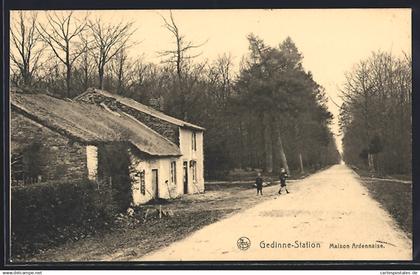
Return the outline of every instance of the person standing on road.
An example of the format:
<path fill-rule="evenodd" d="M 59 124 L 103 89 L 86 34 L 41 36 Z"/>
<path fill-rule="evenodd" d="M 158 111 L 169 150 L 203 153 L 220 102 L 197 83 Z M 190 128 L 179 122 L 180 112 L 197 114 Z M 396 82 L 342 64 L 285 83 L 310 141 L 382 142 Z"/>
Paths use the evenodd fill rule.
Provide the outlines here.
<path fill-rule="evenodd" d="M 261 176 L 261 173 L 258 173 L 256 178 L 255 182 L 257 189 L 257 197 L 259 194 L 263 195 L 262 191 L 263 185 L 263 180 Z"/>
<path fill-rule="evenodd" d="M 285 189 L 287 194 L 288 193 L 290 192 L 287 189 L 286 184 L 286 180 L 288 177 L 288 175 L 285 169 L 283 168 L 281 168 L 280 177 L 279 175 L 280 179 L 280 188 L 278 192 L 278 194 L 281 194 L 281 191 L 284 186 Z"/>

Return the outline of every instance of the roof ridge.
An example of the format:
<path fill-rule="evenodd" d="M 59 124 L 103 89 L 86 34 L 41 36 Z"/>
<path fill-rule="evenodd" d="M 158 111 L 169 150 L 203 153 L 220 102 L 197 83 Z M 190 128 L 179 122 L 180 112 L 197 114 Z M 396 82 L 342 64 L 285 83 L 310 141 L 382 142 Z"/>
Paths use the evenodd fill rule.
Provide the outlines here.
<path fill-rule="evenodd" d="M 85 91 L 73 98 L 73 100 L 77 100 L 86 94 L 92 91 L 93 90 L 94 92 L 95 88 L 91 87 L 87 89 L 85 90 L 87 91 Z"/>
<path fill-rule="evenodd" d="M 99 93 L 104 96 L 116 100 L 122 104 L 128 105 L 120 100 L 124 100 L 133 101 L 133 104 L 137 104 L 147 110 L 143 110 L 139 109 L 134 106 L 127 106 L 133 108 L 140 112 L 150 115 L 154 117 L 179 126 L 181 127 L 194 128 L 203 131 L 205 130 L 205 128 L 197 125 L 178 118 L 174 117 L 163 112 L 155 109 L 132 98 L 120 95 L 113 94 L 105 90 L 94 88 L 90 88 L 80 95 L 80 97 L 91 92 L 95 92 Z M 75 98 L 76 100 L 79 96 Z"/>

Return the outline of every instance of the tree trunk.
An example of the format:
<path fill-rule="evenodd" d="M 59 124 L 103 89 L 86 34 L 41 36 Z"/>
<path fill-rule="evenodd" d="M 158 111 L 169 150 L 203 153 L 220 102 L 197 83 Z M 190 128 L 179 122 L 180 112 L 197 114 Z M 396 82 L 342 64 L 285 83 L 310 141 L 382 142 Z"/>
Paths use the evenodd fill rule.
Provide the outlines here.
<path fill-rule="evenodd" d="M 85 54 L 84 57 L 84 66 L 83 70 L 84 74 L 84 90 L 87 90 L 89 87 L 89 81 L 88 81 L 89 79 L 88 64 L 87 54 Z"/>
<path fill-rule="evenodd" d="M 243 134 L 242 121 L 243 120 L 239 119 L 239 127 L 240 145 L 240 156 L 241 156 L 239 164 L 241 169 L 245 168 L 244 159 L 245 161 L 245 146 L 244 148 Z"/>
<path fill-rule="evenodd" d="M 67 66 L 66 84 L 67 94 L 67 98 L 70 98 L 71 96 L 71 68 L 70 66 Z"/>
<path fill-rule="evenodd" d="M 257 158 L 256 154 L 255 145 L 251 142 L 252 138 L 252 132 L 249 130 L 253 129 L 251 127 L 251 123 L 249 118 L 246 118 L 246 124 L 245 126 L 246 130 L 246 134 L 245 147 L 250 148 L 250 149 L 247 155 L 248 157 L 248 165 L 253 168 L 256 168 L 256 158 Z"/>
<path fill-rule="evenodd" d="M 368 163 L 369 171 L 371 172 L 375 172 L 374 159 L 374 154 L 369 153 L 368 156 Z"/>
<path fill-rule="evenodd" d="M 99 81 L 99 89 L 103 90 L 103 82 L 104 72 L 104 68 L 102 68 L 100 67 L 98 71 Z"/>
<path fill-rule="evenodd" d="M 304 167 L 303 164 L 302 155 L 303 154 L 299 153 L 299 159 L 301 172 L 303 175 L 304 171 Z"/>
<path fill-rule="evenodd" d="M 277 175 L 279 174 L 282 167 L 282 159 L 279 148 L 278 138 L 279 132 L 278 134 L 278 129 L 276 129 L 276 119 L 272 117 L 271 122 L 271 130 L 272 128 L 271 135 L 272 146 L 273 164 L 273 173 Z"/>
<path fill-rule="evenodd" d="M 278 154 L 280 158 L 282 166 L 286 171 L 288 174 L 290 173 L 288 165 L 282 142 L 280 128 L 279 124 L 278 119 L 274 119 L 273 128 L 274 133 L 275 131 L 275 137 L 276 137 L 274 145 L 274 149 L 278 151 Z"/>
<path fill-rule="evenodd" d="M 66 72 L 66 78 L 67 98 L 70 98 L 71 96 L 70 91 L 71 87 L 70 81 L 71 83 L 71 65 L 70 58 L 69 45 L 69 41 L 66 41 L 66 60 L 65 58 L 66 63 L 65 63 L 67 71 Z"/>
<path fill-rule="evenodd" d="M 24 68 L 22 72 L 23 79 L 24 85 L 25 87 L 29 87 L 31 84 L 31 79 L 29 71 L 29 63 L 28 65 L 26 61 L 24 61 L 23 66 Z"/>
<path fill-rule="evenodd" d="M 270 116 L 268 112 L 264 112 L 263 115 L 264 138 L 264 144 L 265 162 L 265 166 L 264 170 L 269 173 L 273 173 L 273 162 L 272 147 L 271 126 L 270 119 L 271 121 Z"/>
<path fill-rule="evenodd" d="M 120 96 L 123 92 L 122 85 L 123 87 L 123 70 L 124 60 L 122 55 L 121 58 L 118 70 L 118 77 L 117 90 L 117 94 L 120 94 Z"/>

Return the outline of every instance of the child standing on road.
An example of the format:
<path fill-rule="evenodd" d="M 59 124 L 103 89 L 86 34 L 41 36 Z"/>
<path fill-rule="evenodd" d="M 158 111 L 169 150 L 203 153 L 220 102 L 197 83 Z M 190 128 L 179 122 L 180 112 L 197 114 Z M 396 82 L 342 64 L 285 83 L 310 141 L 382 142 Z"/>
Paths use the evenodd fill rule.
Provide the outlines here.
<path fill-rule="evenodd" d="M 261 176 L 261 173 L 258 173 L 255 182 L 257 189 L 257 197 L 259 193 L 260 194 L 263 195 L 262 191 L 263 185 L 263 180 Z"/>
<path fill-rule="evenodd" d="M 286 184 L 286 180 L 288 177 L 288 175 L 285 169 L 283 168 L 281 168 L 280 177 L 280 188 L 278 194 L 281 194 L 281 191 L 284 186 L 285 189 L 287 194 L 288 193 L 290 192 L 287 189 Z"/>

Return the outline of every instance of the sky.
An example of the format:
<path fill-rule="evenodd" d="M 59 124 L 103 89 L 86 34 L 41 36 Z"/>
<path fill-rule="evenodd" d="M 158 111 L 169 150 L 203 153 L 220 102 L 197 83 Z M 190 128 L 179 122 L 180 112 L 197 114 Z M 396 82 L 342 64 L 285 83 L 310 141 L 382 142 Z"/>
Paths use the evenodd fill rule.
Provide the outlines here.
<path fill-rule="evenodd" d="M 196 44 L 205 43 L 199 50 L 202 54 L 197 61 L 206 59 L 210 62 L 225 53 L 230 53 L 233 58 L 235 68 L 238 69 L 242 56 L 248 53 L 248 42 L 246 37 L 249 33 L 253 33 L 263 39 L 266 44 L 274 47 L 290 36 L 304 57 L 303 64 L 305 70 L 312 72 L 315 81 L 324 87 L 329 99 L 328 107 L 335 117 L 331 127 L 336 136 L 336 143 L 341 151 L 341 138 L 338 134 L 338 119 L 339 109 L 335 104 L 341 105 L 339 92 L 345 81 L 345 73 L 351 71 L 354 65 L 360 61 L 367 58 L 374 52 L 379 50 L 390 52 L 398 56 L 402 56 L 403 52 L 411 54 L 411 9 L 299 9 L 251 10 L 173 10 L 173 16 L 180 31 L 186 39 Z M 148 62 L 160 62 L 159 51 L 170 49 L 175 47 L 170 32 L 163 27 L 162 15 L 169 19 L 169 10 L 113 10 L 111 11 L 89 11 L 91 17 L 99 16 L 109 22 L 133 21 L 136 30 L 132 38 L 137 42 L 130 50 L 131 57 L 135 58 L 141 56 Z M 86 12 L 78 11 L 76 16 L 83 16 Z"/>

